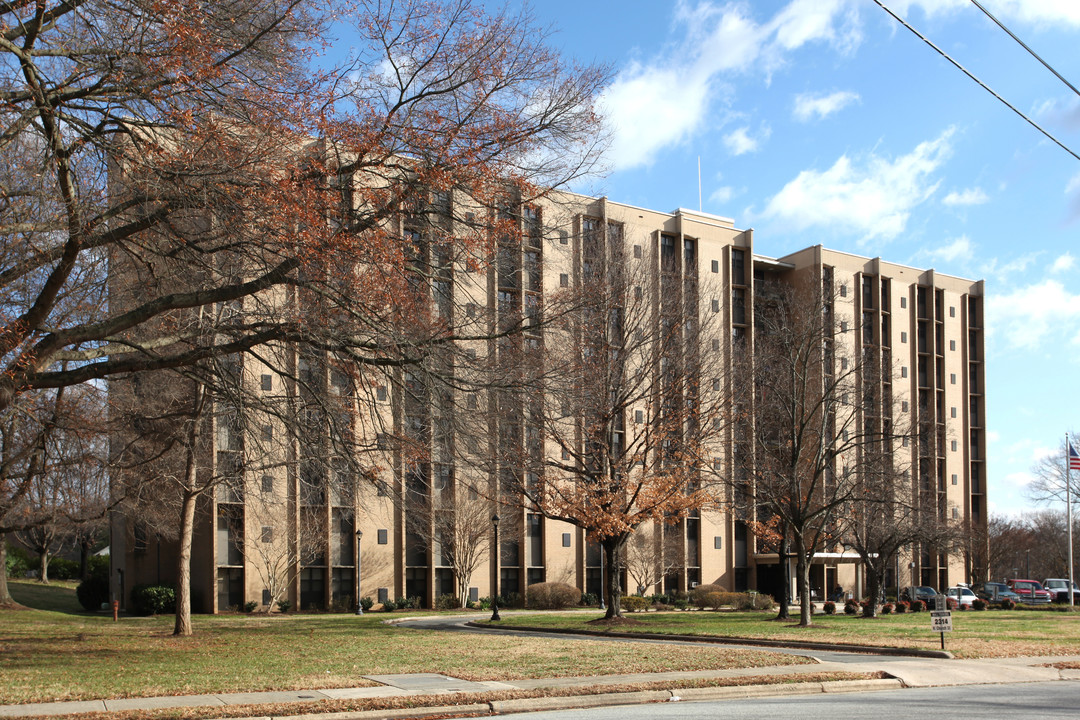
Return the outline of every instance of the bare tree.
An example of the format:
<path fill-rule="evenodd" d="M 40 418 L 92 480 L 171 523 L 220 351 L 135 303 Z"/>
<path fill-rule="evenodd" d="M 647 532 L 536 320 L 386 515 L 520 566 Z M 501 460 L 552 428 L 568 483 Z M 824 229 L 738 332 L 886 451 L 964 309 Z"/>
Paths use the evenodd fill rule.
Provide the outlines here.
<path fill-rule="evenodd" d="M 1032 466 L 1030 471 L 1033 477 L 1032 482 L 1026 487 L 1025 491 L 1030 500 L 1040 504 L 1059 503 L 1064 506 L 1066 498 L 1066 477 L 1070 478 L 1069 490 L 1072 501 L 1076 504 L 1080 487 L 1080 471 L 1069 471 L 1067 467 L 1065 442 L 1064 438 L 1053 453 L 1042 456 Z M 1075 433 L 1068 433 L 1075 447 L 1077 443 Z"/>
<path fill-rule="evenodd" d="M 757 288 L 754 317 L 755 329 L 753 350 L 744 353 L 738 372 L 753 379 L 755 391 L 753 412 L 742 417 L 744 426 L 736 430 L 740 438 L 752 439 L 753 449 L 736 454 L 752 481 L 734 489 L 743 499 L 743 512 L 752 509 L 758 527 L 776 527 L 780 542 L 780 558 L 786 557 L 788 537 L 796 558 L 800 605 L 800 626 L 812 625 L 810 568 L 814 554 L 844 538 L 847 510 L 857 498 L 862 476 L 861 455 L 899 438 L 882 408 L 891 409 L 891 403 L 862 383 L 864 376 L 879 377 L 880 370 L 868 364 L 871 353 L 849 358 L 842 350 L 843 325 L 834 308 L 831 280 L 826 278 L 801 278 L 797 284 L 763 284 Z M 867 422 L 861 422 L 860 409 L 865 409 Z"/>
<path fill-rule="evenodd" d="M 643 595 L 647 589 L 659 583 L 679 566 L 674 553 L 668 552 L 668 546 L 663 543 L 661 531 L 650 535 L 639 528 L 627 542 L 624 562 L 627 573 L 636 586 L 637 593 Z"/>
<path fill-rule="evenodd" d="M 500 502 L 514 504 L 525 501 L 548 517 L 576 524 L 603 548 L 606 572 L 603 582 L 607 619 L 621 616 L 620 570 L 626 541 L 642 523 L 674 524 L 716 502 L 711 483 L 711 468 L 730 423 L 727 384 L 720 353 L 710 352 L 719 316 L 700 307 L 698 298 L 715 295 L 712 288 L 700 287 L 693 263 L 683 279 L 650 260 L 630 257 L 621 225 L 586 225 L 582 242 L 582 275 L 575 290 L 577 311 L 550 325 L 542 341 L 504 350 L 504 356 L 536 380 L 539 388 L 523 397 L 507 394 L 496 399 L 496 417 L 504 431 L 498 435 Z"/>

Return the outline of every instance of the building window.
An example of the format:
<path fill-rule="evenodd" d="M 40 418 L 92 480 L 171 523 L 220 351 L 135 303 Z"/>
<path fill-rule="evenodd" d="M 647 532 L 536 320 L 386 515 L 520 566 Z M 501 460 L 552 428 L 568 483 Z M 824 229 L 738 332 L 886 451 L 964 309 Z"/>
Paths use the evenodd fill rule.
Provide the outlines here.
<path fill-rule="evenodd" d="M 959 519 L 959 510 L 957 507 L 953 507 L 952 510 L 952 515 L 953 519 Z"/>
<path fill-rule="evenodd" d="M 561 273 L 559 277 L 559 281 L 560 287 L 568 287 L 569 283 L 569 277 L 567 273 Z"/>
<path fill-rule="evenodd" d="M 721 390 L 721 379 L 713 379 L 712 384 L 713 391 L 717 391 L 717 392 Z"/>
<path fill-rule="evenodd" d="M 266 526 L 261 527 L 261 541 L 264 543 L 271 543 L 273 540 L 273 531 L 272 527 Z"/>
<path fill-rule="evenodd" d="M 272 375 L 268 374 L 261 374 L 261 391 L 272 391 Z"/>
<path fill-rule="evenodd" d="M 714 536 L 714 549 L 718 550 L 722 550 L 722 536 Z"/>
<path fill-rule="evenodd" d="M 950 348 L 949 346 L 950 351 L 955 351 L 956 347 L 955 340 L 950 340 L 949 343 Z"/>
<path fill-rule="evenodd" d="M 569 451 L 565 448 L 563 448 L 562 451 L 561 456 L 562 460 L 566 461 L 570 459 L 570 455 Z"/>
<path fill-rule="evenodd" d="M 636 300 L 641 300 L 643 296 L 643 291 L 641 286 L 635 286 L 634 291 L 634 296 Z"/>
<path fill-rule="evenodd" d="M 847 288 L 846 283 L 841 283 L 839 289 L 839 294 L 841 298 L 847 298 Z"/>
<path fill-rule="evenodd" d="M 712 312 L 718 313 L 720 309 L 719 299 L 712 299 L 711 304 Z"/>
<path fill-rule="evenodd" d="M 958 485 L 958 478 L 957 474 L 952 474 L 951 477 L 951 484 L 955 486 L 956 485 Z"/>
<path fill-rule="evenodd" d="M 636 259 L 642 259 L 642 246 L 635 244 L 633 247 L 633 257 Z"/>
<path fill-rule="evenodd" d="M 272 442 L 273 436 L 273 430 L 272 425 L 263 425 L 261 431 L 261 437 L 263 442 Z"/>
<path fill-rule="evenodd" d="M 901 309 L 906 309 L 907 305 L 907 298 L 903 296 L 900 299 L 900 305 Z"/>
<path fill-rule="evenodd" d="M 385 386 L 380 385 L 376 389 L 376 397 L 377 401 L 386 401 L 387 397 L 387 391 Z"/>
<path fill-rule="evenodd" d="M 957 415 L 957 408 L 955 407 L 951 407 L 951 417 L 956 419 Z"/>
<path fill-rule="evenodd" d="M 711 272 L 716 273 L 720 272 L 719 271 L 719 261 L 717 260 L 712 260 L 711 263 Z"/>
<path fill-rule="evenodd" d="M 949 310 L 949 314 L 950 318 L 954 318 L 955 316 L 955 306 L 950 306 Z"/>
<path fill-rule="evenodd" d="M 901 378 L 907 378 L 908 376 L 908 370 L 906 366 L 902 366 L 901 369 Z"/>
<path fill-rule="evenodd" d="M 956 385 L 956 375 L 957 374 L 954 373 L 950 374 L 950 384 Z"/>
<path fill-rule="evenodd" d="M 842 357 L 844 358 L 841 358 L 841 369 L 846 371 L 848 368 L 848 360 L 846 357 Z"/>
<path fill-rule="evenodd" d="M 567 245 L 569 236 L 568 231 L 564 230 L 559 230 L 559 243 L 563 245 Z"/>
<path fill-rule="evenodd" d="M 635 410 L 634 416 L 635 420 L 635 423 L 640 424 L 643 422 L 643 410 Z"/>
<path fill-rule="evenodd" d="M 562 533 L 562 547 L 571 547 L 571 533 Z"/>
<path fill-rule="evenodd" d="M 714 339 L 712 342 L 712 348 L 715 352 L 720 350 L 720 343 L 719 339 Z"/>
<path fill-rule="evenodd" d="M 848 331 L 848 324 L 846 320 L 842 320 L 840 324 L 840 329 L 842 333 Z"/>
<path fill-rule="evenodd" d="M 904 330 L 901 333 L 901 343 L 907 343 L 907 334 Z"/>
<path fill-rule="evenodd" d="M 909 408 L 909 404 L 908 401 L 902 401 L 902 412 L 908 412 Z"/>
<path fill-rule="evenodd" d="M 264 475 L 261 479 L 261 487 L 262 493 L 267 494 L 273 493 L 274 488 L 273 477 L 270 475 Z"/>
<path fill-rule="evenodd" d="M 387 529 L 377 529 L 377 544 L 382 545 L 388 544 L 388 533 Z"/>
<path fill-rule="evenodd" d="M 958 448 L 958 445 L 956 440 L 952 440 L 954 441 L 951 441 L 951 451 L 956 452 Z"/>

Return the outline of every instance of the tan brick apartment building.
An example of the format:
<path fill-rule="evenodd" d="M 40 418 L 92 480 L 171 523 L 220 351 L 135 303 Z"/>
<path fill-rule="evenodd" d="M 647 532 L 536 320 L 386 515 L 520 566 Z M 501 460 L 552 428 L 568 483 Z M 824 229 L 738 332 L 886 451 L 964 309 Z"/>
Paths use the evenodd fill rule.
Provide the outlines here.
<path fill-rule="evenodd" d="M 501 248 L 498 261 L 481 271 L 454 260 L 435 263 L 432 302 L 464 317 L 528 316 L 543 300 L 579 283 L 589 261 L 588 243 L 599 243 L 609 254 L 617 244 L 627 259 L 662 268 L 653 281 L 694 287 L 696 311 L 719 323 L 710 347 L 730 364 L 732 344 L 752 335 L 755 288 L 766 280 L 830 279 L 848 353 L 871 345 L 887 358 L 885 378 L 898 402 L 894 409 L 925 429 L 905 445 L 923 497 L 934 499 L 939 517 L 964 522 L 974 531 L 986 526 L 983 284 L 815 246 L 776 259 L 758 253 L 753 231 L 736 229 L 731 219 L 683 209 L 666 214 L 593 197 L 562 196 L 523 209 L 521 245 Z M 249 442 L 280 453 L 281 462 L 243 474 L 237 486 L 220 488 L 199 507 L 192 563 L 193 610 L 213 612 L 273 599 L 267 576 L 276 572 L 286 585 L 281 596 L 299 608 L 354 608 L 359 537 L 361 595 L 380 600 L 413 595 L 429 607 L 439 595 L 455 593 L 454 572 L 438 547 L 409 521 L 409 493 L 420 492 L 435 515 L 444 504 L 477 500 L 475 490 L 491 486 L 499 469 L 459 461 L 470 452 L 483 457 L 497 442 L 498 428 L 487 427 L 488 437 L 442 439 L 418 433 L 427 447 L 421 459 L 406 460 L 400 452 L 383 449 L 376 482 L 341 482 L 333 470 L 320 474 L 304 467 L 303 448 L 272 450 L 285 434 L 270 421 L 238 432 L 220 423 L 208 437 L 206 463 L 225 464 Z M 522 505 L 500 507 L 500 561 L 492 565 L 492 531 L 480 541 L 479 564 L 468 583 L 471 597 L 524 592 L 529 583 L 559 580 L 598 594 L 601 580 L 600 554 L 579 529 Z M 675 547 L 677 558 L 664 579 L 644 591 L 685 590 L 700 582 L 775 593 L 783 568 L 743 523 L 724 513 L 701 511 L 662 531 L 666 546 Z M 176 546 L 137 519 L 116 514 L 112 529 L 114 591 L 124 596 L 138 583 L 174 583 Z M 378 453 L 384 429 L 408 432 L 408 424 L 427 425 L 440 411 L 431 394 L 403 392 L 410 380 L 406 374 L 368 378 L 371 391 L 358 400 L 372 421 L 356 421 L 355 432 L 366 435 Z M 904 560 L 899 582 L 946 586 L 979 574 L 972 558 L 920 548 Z M 838 584 L 859 594 L 863 582 L 853 554 L 838 545 L 815 560 L 811 583 L 820 593 Z M 287 382 L 249 355 L 235 371 L 256 392 L 283 393 Z M 331 371 L 307 385 L 342 392 Z M 466 358 L 491 351 L 487 340 L 462 347 Z M 517 339 L 526 347 L 544 342 L 543 333 L 526 331 Z M 481 413 L 482 404 L 467 398 L 454 406 Z M 316 548 L 298 562 L 297 546 L 303 542 Z M 423 232 L 402 221 L 400 231 L 406 238 Z M 720 440 L 716 457 L 728 458 L 731 446 Z M 626 418 L 625 433 L 639 431 L 633 417 Z M 525 427 L 515 441 L 526 452 Z M 310 372 L 298 355 L 297 373 Z M 731 387 L 732 398 L 748 389 Z M 556 452 L 548 442 L 541 452 Z"/>

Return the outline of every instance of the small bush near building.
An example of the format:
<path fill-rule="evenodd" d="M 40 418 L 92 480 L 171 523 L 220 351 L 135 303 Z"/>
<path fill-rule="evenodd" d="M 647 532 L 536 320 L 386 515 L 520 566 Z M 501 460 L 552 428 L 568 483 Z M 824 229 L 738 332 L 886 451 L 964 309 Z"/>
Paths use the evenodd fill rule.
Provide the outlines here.
<path fill-rule="evenodd" d="M 1000 609 L 1005 610 L 1012 610 L 1016 608 L 1016 603 L 1012 600 L 1008 598 L 1005 598 L 1000 601 L 999 605 Z M 984 610 L 986 605 L 985 601 L 981 601 L 984 603 Z"/>
<path fill-rule="evenodd" d="M 249 601 L 244 604 L 244 608 L 245 612 L 250 613 L 254 613 L 258 606 L 258 603 L 254 601 Z"/>
<path fill-rule="evenodd" d="M 441 610 L 451 610 L 460 608 L 460 600 L 455 594 L 444 594 L 437 596 L 434 609 Z"/>
<path fill-rule="evenodd" d="M 985 611 L 987 608 L 987 602 L 981 598 L 976 598 L 972 603 L 972 609 L 976 611 Z"/>
<path fill-rule="evenodd" d="M 175 612 L 175 589 L 169 586 L 159 585 L 137 585 L 132 588 L 131 599 L 133 612 L 138 615 L 161 615 Z"/>
<path fill-rule="evenodd" d="M 628 612 L 641 612 L 646 610 L 649 605 L 647 599 L 641 596 L 623 596 L 620 601 L 622 609 Z"/>
<path fill-rule="evenodd" d="M 895 613 L 900 614 L 907 612 L 909 608 L 908 601 L 898 601 L 895 606 Z"/>
<path fill-rule="evenodd" d="M 836 611 L 836 606 L 835 602 L 831 601 L 826 601 L 823 606 L 823 610 L 826 615 L 834 615 Z"/>
<path fill-rule="evenodd" d="M 691 590 L 689 594 L 689 601 L 696 607 L 703 610 L 710 607 L 716 608 L 718 606 L 710 602 L 710 596 L 724 594 L 724 590 L 721 586 L 713 584 L 699 585 Z"/>
<path fill-rule="evenodd" d="M 857 614 L 859 609 L 859 605 L 853 600 L 849 600 L 845 602 L 844 608 L 844 612 L 846 615 L 853 616 Z"/>
<path fill-rule="evenodd" d="M 277 608 L 281 613 L 285 613 L 289 611 L 291 607 L 291 602 L 288 600 L 281 600 L 276 603 Z"/>
<path fill-rule="evenodd" d="M 396 611 L 398 607 L 395 601 L 387 599 L 382 605 L 382 610 L 385 612 L 391 612 Z"/>
<path fill-rule="evenodd" d="M 599 605 L 599 597 L 594 593 L 584 592 L 586 593 L 581 593 L 580 597 L 579 604 L 583 606 L 595 606 Z"/>
<path fill-rule="evenodd" d="M 373 600 L 370 596 L 366 596 L 360 599 L 360 603 L 361 607 L 364 612 L 370 611 L 374 604 Z"/>
<path fill-rule="evenodd" d="M 89 611 L 96 611 L 100 609 L 103 603 L 109 602 L 109 567 L 108 558 L 103 558 L 104 562 L 91 560 L 88 578 L 80 583 L 76 589 L 76 595 L 83 608 Z"/>
<path fill-rule="evenodd" d="M 545 609 L 561 609 L 574 606 L 581 600 L 581 594 L 579 589 L 566 583 L 556 582 L 544 582 L 531 585 L 527 588 L 527 603 L 530 608 Z"/>
<path fill-rule="evenodd" d="M 886 603 L 881 607 L 880 611 L 882 615 L 888 615 L 892 614 L 894 607 L 892 603 Z"/>
<path fill-rule="evenodd" d="M 925 601 L 921 600 L 915 600 L 910 602 L 909 610 L 914 613 L 922 612 L 926 609 L 926 605 Z"/>

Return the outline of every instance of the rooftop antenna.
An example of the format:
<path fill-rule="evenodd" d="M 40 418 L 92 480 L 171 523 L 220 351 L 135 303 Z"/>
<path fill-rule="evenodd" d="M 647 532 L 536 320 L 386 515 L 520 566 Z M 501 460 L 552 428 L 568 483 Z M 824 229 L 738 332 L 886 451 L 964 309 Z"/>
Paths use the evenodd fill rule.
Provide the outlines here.
<path fill-rule="evenodd" d="M 698 169 L 698 180 L 699 208 L 699 212 L 703 212 L 702 201 L 701 171 L 701 165 L 700 154 L 697 159 Z"/>

